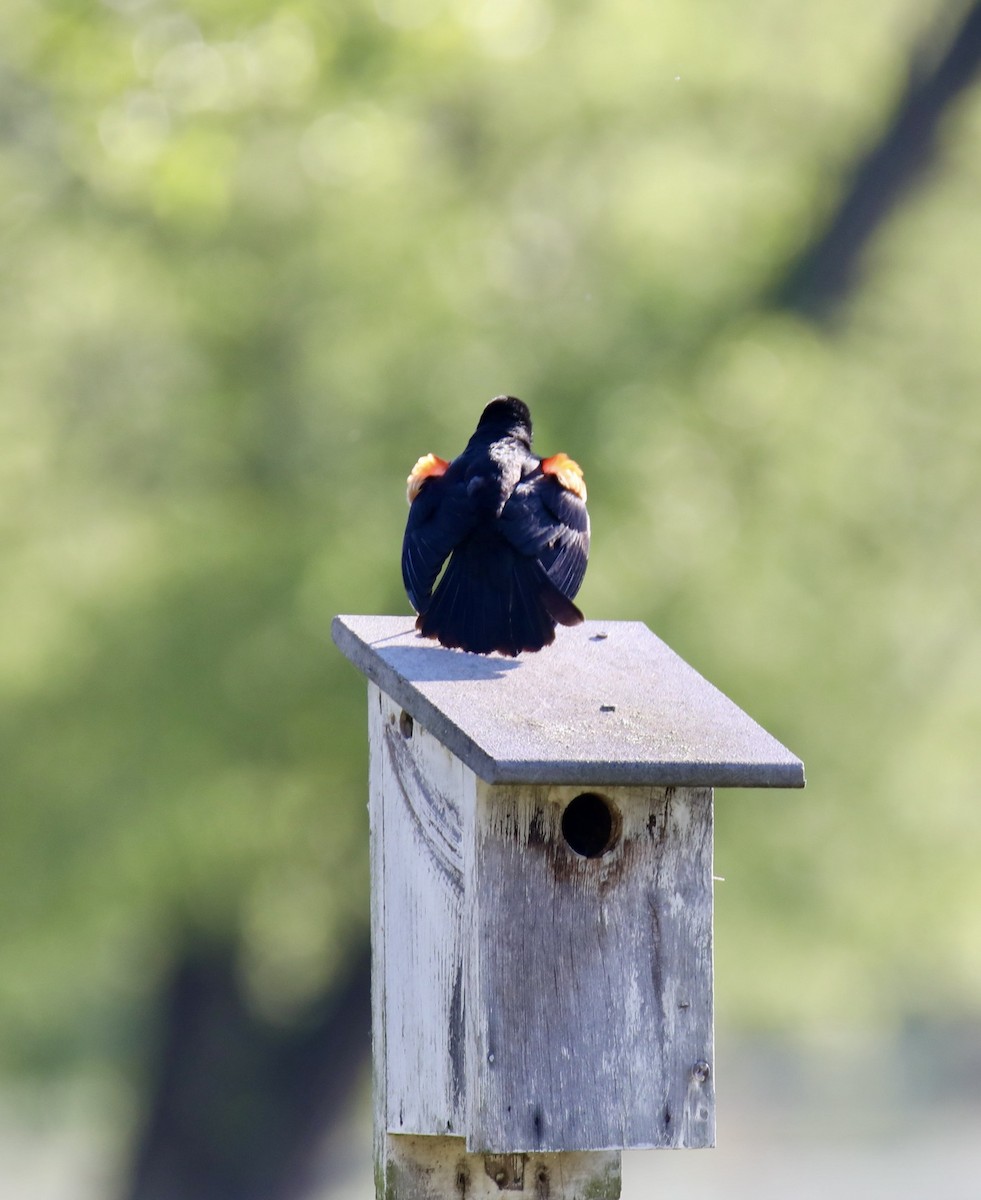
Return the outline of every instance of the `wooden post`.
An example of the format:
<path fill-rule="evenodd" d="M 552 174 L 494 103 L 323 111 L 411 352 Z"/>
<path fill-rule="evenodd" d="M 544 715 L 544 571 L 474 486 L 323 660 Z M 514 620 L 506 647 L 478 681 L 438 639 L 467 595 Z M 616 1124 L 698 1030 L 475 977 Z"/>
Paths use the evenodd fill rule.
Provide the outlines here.
<path fill-rule="evenodd" d="M 515 660 L 462 654 L 416 638 L 410 617 L 336 617 L 334 641 L 369 678 L 369 714 L 376 1191 L 377 1200 L 478 1200 L 516 1191 L 539 1200 L 600 1200 L 620 1196 L 620 1149 L 713 1146 L 715 1133 L 712 967 L 712 808 L 714 786 L 803 786 L 803 764 L 637 622 L 591 623 L 560 631 L 552 648 Z"/>

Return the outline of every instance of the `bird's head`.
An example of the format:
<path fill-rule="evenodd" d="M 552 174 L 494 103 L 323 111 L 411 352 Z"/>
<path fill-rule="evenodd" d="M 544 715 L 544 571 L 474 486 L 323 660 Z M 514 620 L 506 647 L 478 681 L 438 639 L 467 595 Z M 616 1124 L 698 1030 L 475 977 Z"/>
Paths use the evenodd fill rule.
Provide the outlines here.
<path fill-rule="evenodd" d="M 520 438 L 530 446 L 532 437 L 532 424 L 530 412 L 527 405 L 518 398 L 511 396 L 498 396 L 489 403 L 482 412 L 477 428 L 478 432 L 486 432 L 496 435 L 509 434 Z"/>

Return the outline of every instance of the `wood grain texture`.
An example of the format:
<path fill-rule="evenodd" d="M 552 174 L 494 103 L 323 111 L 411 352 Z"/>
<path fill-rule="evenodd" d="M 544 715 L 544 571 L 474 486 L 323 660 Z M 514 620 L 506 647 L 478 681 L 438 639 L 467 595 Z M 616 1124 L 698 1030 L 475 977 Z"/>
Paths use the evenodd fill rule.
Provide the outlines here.
<path fill-rule="evenodd" d="M 710 789 L 609 788 L 602 791 L 617 813 L 621 833 L 611 851 L 597 858 L 583 858 L 570 848 L 561 832 L 561 812 L 580 789 L 567 787 L 493 786 L 480 782 L 475 807 L 464 812 L 465 888 L 474 901 L 469 909 L 468 1042 L 469 1149 L 484 1151 L 548 1151 L 643 1147 L 702 1147 L 714 1145 L 714 1089 L 712 979 L 712 794 Z"/>
<path fill-rule="evenodd" d="M 378 1115 L 386 1129 L 399 1133 L 442 1134 L 461 1130 L 464 1114 L 462 909 L 463 899 L 461 805 L 473 791 L 473 777 L 452 754 L 371 683 L 369 689 L 374 1029 Z"/>

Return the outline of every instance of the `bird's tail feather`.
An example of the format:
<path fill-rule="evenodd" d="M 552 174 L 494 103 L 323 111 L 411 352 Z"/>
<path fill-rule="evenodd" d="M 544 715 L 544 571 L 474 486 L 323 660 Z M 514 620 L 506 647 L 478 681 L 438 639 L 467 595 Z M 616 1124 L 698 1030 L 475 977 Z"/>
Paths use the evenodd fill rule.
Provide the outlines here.
<path fill-rule="evenodd" d="M 521 555 L 502 539 L 494 542 L 466 542 L 454 551 L 426 609 L 417 619 L 417 627 L 424 636 L 436 638 L 444 645 L 478 653 L 499 652 L 513 657 L 522 651 L 537 651 L 554 640 L 555 624 L 574 625 L 582 621 L 582 612 L 553 584 L 538 560 Z"/>

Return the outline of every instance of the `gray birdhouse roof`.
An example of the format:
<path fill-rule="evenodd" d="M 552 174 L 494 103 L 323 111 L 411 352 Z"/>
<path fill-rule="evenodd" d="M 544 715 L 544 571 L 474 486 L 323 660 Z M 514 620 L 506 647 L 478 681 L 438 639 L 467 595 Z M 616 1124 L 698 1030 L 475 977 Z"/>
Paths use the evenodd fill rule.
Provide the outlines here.
<path fill-rule="evenodd" d="M 538 653 L 509 658 L 477 655 L 444 648 L 415 634 L 412 616 L 336 616 L 331 633 L 341 652 L 479 776 L 490 783 L 742 787 L 803 787 L 803 763 L 669 648 L 642 623 L 589 621 L 575 628 L 557 628 L 555 642 Z"/>

